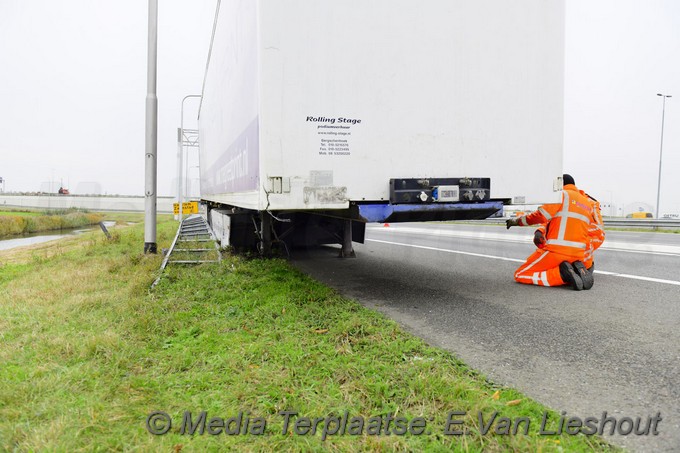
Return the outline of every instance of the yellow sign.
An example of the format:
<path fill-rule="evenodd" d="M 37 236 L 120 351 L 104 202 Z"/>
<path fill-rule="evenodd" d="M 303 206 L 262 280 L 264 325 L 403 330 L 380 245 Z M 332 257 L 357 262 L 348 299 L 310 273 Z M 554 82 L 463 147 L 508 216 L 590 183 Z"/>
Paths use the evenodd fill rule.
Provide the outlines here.
<path fill-rule="evenodd" d="M 194 201 L 195 202 L 186 202 L 182 203 L 182 214 L 199 214 L 198 206 L 198 202 Z M 175 216 L 179 214 L 179 203 L 174 203 L 173 206 Z"/>

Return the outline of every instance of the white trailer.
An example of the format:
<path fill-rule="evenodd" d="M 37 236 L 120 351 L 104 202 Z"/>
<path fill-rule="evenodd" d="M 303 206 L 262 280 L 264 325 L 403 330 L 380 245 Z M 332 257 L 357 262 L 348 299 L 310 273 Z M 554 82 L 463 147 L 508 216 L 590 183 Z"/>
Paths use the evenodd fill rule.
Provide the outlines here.
<path fill-rule="evenodd" d="M 278 239 L 292 243 L 342 243 L 344 255 L 351 254 L 351 239 L 362 242 L 365 223 L 485 218 L 501 210 L 503 203 L 534 204 L 559 201 L 562 171 L 564 46 L 564 5 L 562 0 L 285 0 L 222 0 L 219 4 L 204 84 L 199 120 L 201 197 L 209 205 L 211 222 L 226 243 L 239 246 L 257 244 L 265 251 Z"/>

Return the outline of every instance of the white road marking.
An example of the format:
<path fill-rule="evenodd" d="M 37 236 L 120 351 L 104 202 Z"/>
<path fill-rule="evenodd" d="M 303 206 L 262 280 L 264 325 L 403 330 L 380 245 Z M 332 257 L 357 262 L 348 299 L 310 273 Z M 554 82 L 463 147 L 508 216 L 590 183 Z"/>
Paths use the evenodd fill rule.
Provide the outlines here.
<path fill-rule="evenodd" d="M 595 273 L 606 275 L 619 277 L 631 279 L 640 280 L 658 283 L 668 284 L 673 285 L 680 286 L 680 281 L 669 280 L 665 279 L 661 279 L 649 277 L 639 276 L 628 274 L 624 274 L 612 272 L 596 270 L 595 269 Z"/>
<path fill-rule="evenodd" d="M 411 227 L 377 227 L 371 226 L 370 229 L 390 234 L 396 233 L 400 234 L 425 235 L 437 237 L 474 239 L 498 241 L 503 242 L 526 243 L 532 243 L 533 237 L 521 236 L 512 233 L 508 234 L 488 232 L 489 231 L 459 231 L 444 229 L 434 229 Z M 637 253 L 670 256 L 680 256 L 680 246 L 645 243 L 634 243 L 606 240 L 599 250 L 606 250 L 631 253 Z"/>
<path fill-rule="evenodd" d="M 489 258 L 507 261 L 522 263 L 525 261 L 518 259 L 475 253 L 433 247 L 410 244 L 399 243 L 395 242 L 379 240 L 375 239 L 365 239 L 365 241 L 377 242 L 382 243 L 394 245 L 410 247 L 428 250 L 439 251 L 470 256 Z"/>
<path fill-rule="evenodd" d="M 434 247 L 409 244 L 366 238 L 365 242 L 374 242 L 392 245 L 416 248 L 420 249 L 450 253 L 478 257 L 521 263 L 525 262 L 525 260 L 511 258 L 498 256 L 453 250 Z M 680 286 L 680 281 L 662 279 L 612 272 L 607 271 L 595 270 L 595 273 L 605 275 L 631 279 L 674 285 Z"/>

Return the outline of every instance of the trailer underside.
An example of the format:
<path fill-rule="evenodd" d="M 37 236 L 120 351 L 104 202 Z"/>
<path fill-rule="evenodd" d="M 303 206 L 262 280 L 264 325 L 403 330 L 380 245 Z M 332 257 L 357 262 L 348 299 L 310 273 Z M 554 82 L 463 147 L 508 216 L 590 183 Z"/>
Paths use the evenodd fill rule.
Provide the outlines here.
<path fill-rule="evenodd" d="M 208 219 L 223 247 L 231 247 L 237 251 L 256 251 L 264 256 L 277 252 L 288 256 L 296 248 L 300 248 L 328 244 L 340 244 L 340 257 L 354 257 L 352 242 L 364 243 L 366 223 L 385 223 L 484 219 L 502 210 L 505 200 L 488 200 L 483 202 L 471 203 L 393 204 L 386 202 L 350 202 L 349 209 L 333 210 L 296 210 L 258 211 L 207 201 Z"/>

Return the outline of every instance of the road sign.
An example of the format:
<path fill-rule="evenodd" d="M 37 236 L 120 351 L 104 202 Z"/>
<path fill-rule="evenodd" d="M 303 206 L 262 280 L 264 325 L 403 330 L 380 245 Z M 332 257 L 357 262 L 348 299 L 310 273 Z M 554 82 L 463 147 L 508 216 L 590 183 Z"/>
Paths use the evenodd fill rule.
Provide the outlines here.
<path fill-rule="evenodd" d="M 182 214 L 198 214 L 199 212 L 198 206 L 198 202 L 194 201 L 195 202 L 186 202 L 182 203 Z M 178 202 L 173 204 L 174 214 L 179 215 L 179 206 Z"/>

